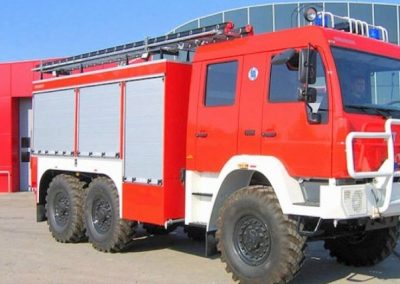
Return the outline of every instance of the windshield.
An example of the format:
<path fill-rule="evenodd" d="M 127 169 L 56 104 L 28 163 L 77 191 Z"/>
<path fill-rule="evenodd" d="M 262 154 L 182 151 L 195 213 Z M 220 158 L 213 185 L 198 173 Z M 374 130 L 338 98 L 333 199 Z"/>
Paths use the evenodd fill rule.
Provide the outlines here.
<path fill-rule="evenodd" d="M 400 95 L 399 82 L 400 60 L 391 59 L 386 57 L 374 55 L 356 51 L 333 47 L 332 51 L 335 61 L 341 88 L 344 107 L 347 112 L 352 112 L 361 113 L 382 115 L 386 117 L 400 117 Z"/>

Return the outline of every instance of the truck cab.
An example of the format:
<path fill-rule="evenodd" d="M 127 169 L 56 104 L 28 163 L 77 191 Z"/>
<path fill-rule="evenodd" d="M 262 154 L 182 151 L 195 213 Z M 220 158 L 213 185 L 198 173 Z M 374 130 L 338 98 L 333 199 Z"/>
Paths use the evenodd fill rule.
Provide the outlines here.
<path fill-rule="evenodd" d="M 187 158 L 187 169 L 196 173 L 217 173 L 218 177 L 228 167 L 250 169 L 254 171 L 268 165 L 268 161 L 258 163 L 250 158 L 261 159 L 273 158 L 278 161 L 288 177 L 300 185 L 296 188 L 284 188 L 283 210 L 290 214 L 315 216 L 327 219 L 348 219 L 362 215 L 373 217 L 391 215 L 391 213 L 374 211 L 377 205 L 371 195 L 370 183 L 376 191 L 383 190 L 375 186 L 371 179 L 392 175 L 395 180 L 396 152 L 389 153 L 388 142 L 398 149 L 395 138 L 400 110 L 398 102 L 400 98 L 398 82 L 394 82 L 394 74 L 400 70 L 398 58 L 398 46 L 360 35 L 314 26 L 309 26 L 298 29 L 282 31 L 199 48 L 193 63 L 191 93 L 189 107 Z M 352 84 L 363 83 L 364 101 L 352 101 Z M 352 203 L 342 200 L 348 190 L 350 195 L 361 194 L 360 206 L 354 212 Z M 313 66 L 312 77 L 302 81 L 300 72 L 309 61 Z M 399 200 L 398 190 L 394 190 L 391 201 Z M 370 137 L 358 136 L 359 132 L 367 132 Z M 392 206 L 399 210 L 397 202 L 391 202 Z M 382 199 L 385 194 L 384 190 L 378 194 Z M 388 158 L 392 160 L 390 166 L 385 162 Z M 332 197 L 340 203 L 332 204 Z M 360 191 L 360 184 L 365 184 L 364 189 Z M 354 193 L 350 186 L 356 184 Z M 390 168 L 390 175 L 385 169 Z"/>
<path fill-rule="evenodd" d="M 274 232 L 280 229 L 259 215 L 264 214 L 272 200 L 279 200 L 279 207 L 289 219 L 285 225 L 299 233 L 292 237 L 303 241 L 295 242 L 298 250 L 304 240 L 325 240 L 325 247 L 341 262 L 351 265 L 370 265 L 381 260 L 386 247 L 394 247 L 397 239 L 400 208 L 400 184 L 398 178 L 398 157 L 399 143 L 397 139 L 400 114 L 398 73 L 400 69 L 399 46 L 385 42 L 386 33 L 380 26 L 376 29 L 383 39 L 370 38 L 371 31 L 377 28 L 347 18 L 341 18 L 347 25 L 335 23 L 335 16 L 329 13 L 320 13 L 318 19 L 329 19 L 324 23 L 200 47 L 193 61 L 191 95 L 189 101 L 187 148 L 187 173 L 186 222 L 196 224 L 206 224 L 209 236 L 216 232 L 218 248 L 222 253 L 229 269 L 244 279 L 251 276 L 239 268 L 244 262 L 250 267 L 258 267 L 260 259 L 274 253 L 272 249 L 261 250 L 270 244 L 266 239 L 282 238 Z M 371 255 L 363 257 L 364 251 L 371 248 Z M 247 212 L 247 205 L 260 210 Z M 236 260 L 231 250 L 240 256 L 241 262 Z M 254 237 L 266 235 L 266 230 L 272 234 L 265 238 Z"/>

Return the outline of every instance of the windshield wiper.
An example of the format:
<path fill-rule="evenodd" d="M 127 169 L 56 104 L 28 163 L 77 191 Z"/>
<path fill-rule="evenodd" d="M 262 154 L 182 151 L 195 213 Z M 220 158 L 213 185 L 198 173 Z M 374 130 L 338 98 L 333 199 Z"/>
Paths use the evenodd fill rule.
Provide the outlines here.
<path fill-rule="evenodd" d="M 377 110 L 385 112 L 391 115 L 390 116 L 390 117 L 399 118 L 400 118 L 400 110 L 394 109 L 378 108 L 376 108 Z"/>
<path fill-rule="evenodd" d="M 377 114 L 382 116 L 385 118 L 391 118 L 392 116 L 391 110 L 379 108 L 369 106 L 357 105 L 345 105 L 345 108 L 350 109 L 360 110 L 365 113 L 370 114 Z"/>

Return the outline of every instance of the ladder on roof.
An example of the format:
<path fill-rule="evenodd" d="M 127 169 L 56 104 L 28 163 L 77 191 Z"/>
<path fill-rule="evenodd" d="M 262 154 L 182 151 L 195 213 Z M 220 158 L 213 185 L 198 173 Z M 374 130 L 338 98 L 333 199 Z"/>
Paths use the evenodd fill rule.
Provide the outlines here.
<path fill-rule="evenodd" d="M 84 68 L 111 63 L 129 64 L 129 60 L 140 58 L 149 58 L 150 55 L 157 54 L 162 54 L 178 55 L 180 50 L 192 51 L 197 47 L 201 45 L 229 40 L 230 39 L 244 37 L 253 34 L 253 29 L 250 25 L 239 28 L 235 28 L 232 22 L 226 22 L 220 24 L 179 32 L 157 37 L 149 38 L 139 41 L 86 53 L 54 61 L 44 62 L 36 66 L 33 70 L 43 73 L 52 73 L 56 75 L 63 74 L 68 74 L 74 70 L 79 70 L 83 71 Z"/>

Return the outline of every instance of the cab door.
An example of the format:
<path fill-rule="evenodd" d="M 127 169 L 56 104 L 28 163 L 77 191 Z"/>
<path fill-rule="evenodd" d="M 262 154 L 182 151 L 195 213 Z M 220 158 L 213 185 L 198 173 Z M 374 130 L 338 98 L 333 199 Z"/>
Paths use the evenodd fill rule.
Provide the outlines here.
<path fill-rule="evenodd" d="M 238 95 L 240 88 L 240 77 L 242 65 L 242 57 L 236 57 L 221 60 L 205 62 L 202 66 L 202 75 L 201 82 L 205 83 L 201 86 L 198 104 L 197 123 L 195 136 L 196 140 L 195 166 L 197 171 L 215 172 L 219 172 L 223 166 L 231 157 L 237 153 L 237 133 L 239 109 L 239 102 Z"/>
<path fill-rule="evenodd" d="M 291 176 L 300 177 L 331 177 L 332 129 L 332 115 L 329 102 L 329 86 L 321 55 L 317 54 L 317 78 L 316 83 L 308 86 L 315 88 L 317 92 L 317 99 L 315 103 L 307 103 L 299 100 L 299 83 L 298 69 L 292 64 L 271 65 L 271 58 L 277 54 L 271 54 L 267 63 L 270 67 L 270 73 L 266 96 L 263 105 L 262 148 L 263 155 L 273 156 L 278 158 L 284 165 Z M 312 112 L 320 115 L 320 122 L 312 121 Z"/>
<path fill-rule="evenodd" d="M 238 130 L 238 154 L 259 155 L 261 151 L 262 114 L 264 100 L 266 96 L 266 85 L 267 53 L 258 53 L 244 56 L 242 78 L 240 97 L 239 123 Z"/>

